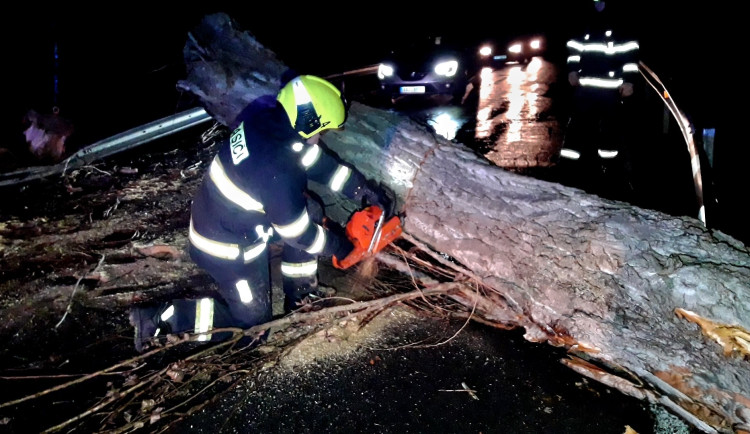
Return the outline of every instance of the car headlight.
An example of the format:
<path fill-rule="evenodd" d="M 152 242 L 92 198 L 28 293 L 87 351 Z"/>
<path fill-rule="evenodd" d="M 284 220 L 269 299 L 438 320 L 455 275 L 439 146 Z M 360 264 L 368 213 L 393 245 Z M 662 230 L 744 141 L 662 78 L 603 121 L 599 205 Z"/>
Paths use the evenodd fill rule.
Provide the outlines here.
<path fill-rule="evenodd" d="M 485 57 L 487 57 L 491 55 L 493 50 L 492 51 L 492 47 L 488 45 L 484 45 L 486 46 L 482 46 L 479 51 L 480 56 Z"/>
<path fill-rule="evenodd" d="M 378 70 L 377 75 L 379 79 L 384 79 L 384 78 L 392 76 L 394 72 L 394 68 L 391 66 L 387 64 L 381 64 L 378 66 Z"/>
<path fill-rule="evenodd" d="M 444 61 L 437 64 L 434 68 L 435 73 L 443 76 L 450 77 L 456 74 L 458 67 L 458 62 L 455 60 L 451 60 L 449 61 Z"/>
<path fill-rule="evenodd" d="M 518 54 L 522 52 L 522 44 L 520 43 L 513 43 L 508 47 L 508 51 L 511 53 L 513 53 Z"/>
<path fill-rule="evenodd" d="M 541 47 L 541 40 L 539 39 L 532 39 L 529 44 L 532 49 L 535 50 L 539 50 Z"/>

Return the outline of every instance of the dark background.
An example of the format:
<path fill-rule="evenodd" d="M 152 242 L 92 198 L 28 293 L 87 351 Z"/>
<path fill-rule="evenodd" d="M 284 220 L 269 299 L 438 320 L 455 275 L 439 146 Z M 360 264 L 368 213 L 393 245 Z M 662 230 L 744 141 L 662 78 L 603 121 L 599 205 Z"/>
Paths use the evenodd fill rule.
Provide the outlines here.
<path fill-rule="evenodd" d="M 109 3 L 83 8 L 58 5 L 20 4 L 17 15 L 6 14 L 2 40 L 6 43 L 6 72 L 10 73 L 6 104 L 9 115 L 3 118 L 4 144 L 24 144 L 22 117 L 30 109 L 49 113 L 54 105 L 77 125 L 76 133 L 70 137 L 69 148 L 86 146 L 93 140 L 170 114 L 192 104 L 190 95 L 178 95 L 174 83 L 184 76 L 182 52 L 188 33 L 205 14 L 221 11 L 229 14 L 285 63 L 299 71 L 323 75 L 375 64 L 386 51 L 417 35 L 431 33 L 462 39 L 473 45 L 485 38 L 510 37 L 521 33 L 542 32 L 548 36 L 549 55 L 562 62 L 565 40 L 584 29 L 593 2 L 586 0 L 551 0 L 541 1 L 478 3 L 471 6 L 461 4 L 402 7 L 400 3 L 269 3 L 210 1 L 188 7 L 186 3 Z M 716 124 L 723 74 L 713 62 L 721 43 L 731 40 L 722 16 L 732 12 L 720 10 L 719 4 L 704 3 L 690 7 L 681 2 L 665 1 L 658 2 L 615 0 L 607 2 L 607 10 L 620 21 L 617 25 L 640 38 L 642 59 L 665 81 L 679 103 L 702 124 Z"/>
<path fill-rule="evenodd" d="M 542 33 L 547 36 L 549 61 L 564 65 L 566 40 L 584 30 L 593 6 L 591 0 L 550 0 L 542 1 L 408 5 L 381 2 L 301 3 L 274 2 L 269 4 L 217 1 L 196 3 L 190 8 L 187 3 L 101 3 L 88 7 L 19 3 L 15 14 L 5 13 L 2 34 L 6 84 L 2 122 L 2 146 L 22 156 L 26 148 L 23 117 L 30 108 L 48 114 L 55 106 L 76 128 L 66 144 L 68 154 L 112 135 L 197 105 L 193 96 L 176 91 L 176 83 L 185 76 L 182 52 L 189 33 L 207 13 L 226 12 L 289 66 L 300 72 L 325 75 L 376 64 L 387 51 L 422 34 L 438 34 L 465 41 L 470 47 L 487 38 L 507 38 L 526 33 Z M 687 3 L 674 1 L 608 0 L 606 10 L 617 18 L 616 26 L 639 38 L 641 59 L 656 72 L 698 131 L 715 127 L 715 166 L 710 180 L 719 182 L 725 195 L 724 206 L 734 232 L 745 223 L 740 210 L 746 196 L 745 164 L 749 155 L 738 115 L 744 102 L 743 39 L 734 33 L 729 18 L 740 14 L 719 2 Z"/>

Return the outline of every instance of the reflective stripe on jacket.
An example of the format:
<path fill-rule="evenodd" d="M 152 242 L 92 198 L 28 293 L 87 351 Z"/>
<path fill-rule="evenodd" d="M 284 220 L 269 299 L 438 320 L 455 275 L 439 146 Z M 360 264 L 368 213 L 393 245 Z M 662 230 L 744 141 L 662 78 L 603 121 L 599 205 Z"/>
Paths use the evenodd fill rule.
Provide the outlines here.
<path fill-rule="evenodd" d="M 200 234 L 195 229 L 191 218 L 189 230 L 189 240 L 193 246 L 205 253 L 220 259 L 233 260 L 241 259 L 245 263 L 251 262 L 256 258 L 261 255 L 266 248 L 268 241 L 273 232 L 271 228 L 267 232 L 261 224 L 256 227 L 260 241 L 254 243 L 248 246 L 242 247 L 238 244 L 234 243 L 228 243 L 210 239 Z"/>
<path fill-rule="evenodd" d="M 310 218 L 304 193 L 307 189 L 308 175 L 320 176 L 332 159 L 323 149 L 317 148 L 318 156 L 309 146 L 301 145 L 308 152 L 298 153 L 300 137 L 291 127 L 286 113 L 274 98 L 259 98 L 249 105 L 239 116 L 229 137 L 222 142 L 191 208 L 191 242 L 203 252 L 212 251 L 214 257 L 240 257 L 240 246 L 254 246 L 262 237 L 254 231 L 259 223 L 262 228 L 272 227 L 285 243 L 314 255 L 347 255 L 352 244 L 343 236 L 332 233 Z M 343 176 L 342 172 L 354 172 L 343 164 L 344 169 L 336 168 L 327 180 L 334 191 L 345 193 L 350 176 Z M 206 240 L 224 244 L 209 244 Z"/>
<path fill-rule="evenodd" d="M 581 39 L 572 39 L 567 42 L 568 53 L 567 64 L 568 70 L 578 72 L 580 85 L 586 87 L 609 88 L 617 88 L 625 82 L 632 83 L 638 73 L 638 62 L 639 43 L 634 40 L 617 40 L 611 30 L 587 34 Z"/>

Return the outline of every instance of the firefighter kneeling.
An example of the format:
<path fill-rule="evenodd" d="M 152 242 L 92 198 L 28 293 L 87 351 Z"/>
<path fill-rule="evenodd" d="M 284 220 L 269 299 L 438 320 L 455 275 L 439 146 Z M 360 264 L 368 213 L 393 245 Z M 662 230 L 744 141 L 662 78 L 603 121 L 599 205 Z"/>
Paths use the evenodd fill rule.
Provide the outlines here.
<path fill-rule="evenodd" d="M 342 128 L 347 110 L 339 90 L 326 80 L 310 75 L 299 75 L 285 83 L 277 95 L 266 95 L 251 102 L 240 114 L 231 126 L 232 132 L 221 144 L 192 202 L 189 235 L 191 259 L 217 282 L 218 296 L 195 299 L 176 300 L 156 306 L 136 307 L 131 310 L 131 321 L 136 328 L 135 347 L 140 352 L 156 337 L 171 333 L 198 332 L 198 340 L 221 340 L 229 337 L 228 333 L 208 333 L 214 329 L 226 327 L 248 328 L 269 321 L 272 317 L 269 243 L 276 239 L 282 242 L 281 270 L 285 313 L 292 312 L 311 298 L 320 297 L 317 275 L 319 257 L 331 257 L 338 266 L 345 263 L 347 268 L 368 256 L 341 231 L 331 230 L 324 223 L 323 207 L 309 201 L 308 180 L 315 181 L 356 202 L 382 210 L 385 221 L 392 223 L 394 201 L 389 191 L 365 178 L 359 171 L 342 162 L 326 148 L 320 137 L 326 130 Z M 378 244 L 366 253 L 373 254 L 385 245 Z"/>

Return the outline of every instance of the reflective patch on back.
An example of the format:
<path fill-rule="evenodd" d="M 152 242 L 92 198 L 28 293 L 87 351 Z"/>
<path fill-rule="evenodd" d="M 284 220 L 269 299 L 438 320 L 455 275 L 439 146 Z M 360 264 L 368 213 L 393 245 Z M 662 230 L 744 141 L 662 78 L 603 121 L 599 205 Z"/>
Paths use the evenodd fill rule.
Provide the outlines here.
<path fill-rule="evenodd" d="M 232 133 L 230 137 L 229 142 L 231 148 L 231 152 L 232 158 L 234 165 L 237 165 L 249 156 L 249 151 L 245 140 L 244 129 L 244 122 L 242 122 Z"/>

